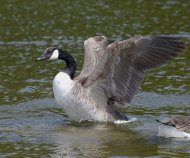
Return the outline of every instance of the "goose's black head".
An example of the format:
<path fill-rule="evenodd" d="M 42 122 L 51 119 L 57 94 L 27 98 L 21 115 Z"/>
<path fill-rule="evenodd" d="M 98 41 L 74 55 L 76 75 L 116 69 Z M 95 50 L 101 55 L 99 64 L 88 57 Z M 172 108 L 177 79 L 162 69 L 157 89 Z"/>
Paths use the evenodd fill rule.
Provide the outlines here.
<path fill-rule="evenodd" d="M 46 59 L 51 60 L 55 60 L 60 59 L 65 61 L 66 62 L 66 66 L 64 70 L 63 71 L 67 73 L 71 78 L 72 79 L 73 79 L 75 74 L 76 68 L 76 63 L 73 57 L 68 53 L 67 52 L 57 48 L 53 47 L 50 47 L 46 49 L 45 50 L 41 56 L 36 59 L 37 61 L 46 60 Z"/>
<path fill-rule="evenodd" d="M 41 56 L 36 59 L 37 61 L 49 59 L 50 60 L 54 60 L 59 59 L 59 50 L 57 48 L 53 47 L 50 47 L 46 49 L 45 50 Z"/>

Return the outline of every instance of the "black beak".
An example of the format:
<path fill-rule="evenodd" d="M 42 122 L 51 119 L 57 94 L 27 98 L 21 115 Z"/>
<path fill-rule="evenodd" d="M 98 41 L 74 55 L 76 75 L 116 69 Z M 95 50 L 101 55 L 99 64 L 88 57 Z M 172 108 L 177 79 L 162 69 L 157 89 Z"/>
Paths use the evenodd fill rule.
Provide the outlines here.
<path fill-rule="evenodd" d="M 50 57 L 43 55 L 41 56 L 36 59 L 37 61 L 44 60 L 48 59 Z"/>

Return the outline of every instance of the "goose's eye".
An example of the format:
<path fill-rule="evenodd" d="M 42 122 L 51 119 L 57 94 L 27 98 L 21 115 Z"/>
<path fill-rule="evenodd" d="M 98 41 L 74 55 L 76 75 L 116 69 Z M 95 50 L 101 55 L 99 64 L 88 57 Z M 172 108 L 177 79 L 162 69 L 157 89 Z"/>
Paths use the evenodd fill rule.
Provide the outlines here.
<path fill-rule="evenodd" d="M 53 52 L 53 49 L 50 49 L 49 52 Z"/>

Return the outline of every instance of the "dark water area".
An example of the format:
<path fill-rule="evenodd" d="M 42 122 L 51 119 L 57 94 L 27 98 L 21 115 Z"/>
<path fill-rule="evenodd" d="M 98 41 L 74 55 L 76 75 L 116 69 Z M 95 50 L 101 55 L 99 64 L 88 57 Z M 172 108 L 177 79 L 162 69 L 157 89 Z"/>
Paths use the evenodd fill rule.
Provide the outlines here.
<path fill-rule="evenodd" d="M 155 122 L 155 119 L 169 116 L 180 115 L 184 115 L 189 116 L 190 112 L 190 5 L 190 1 L 186 0 L 179 1 L 175 0 L 151 1 L 144 1 L 140 0 L 132 1 L 113 1 L 115 0 L 81 1 L 67 0 L 41 1 L 7 0 L 1 2 L 0 9 L 0 68 L 1 66 L 0 76 L 0 157 L 70 157 L 109 157 L 113 158 L 130 157 L 190 157 L 190 141 L 184 139 L 170 138 L 162 138 L 158 137 L 158 128 L 159 124 Z M 52 91 L 52 81 L 55 75 L 64 67 L 64 63 L 57 61 L 52 61 L 36 62 L 35 60 L 42 52 L 46 48 L 50 46 L 55 46 L 66 50 L 74 56 L 77 62 L 77 73 L 79 73 L 82 67 L 84 54 L 83 47 L 84 40 L 92 36 L 100 35 L 104 35 L 113 39 L 117 39 L 128 38 L 137 34 L 146 35 L 168 35 L 178 37 L 182 37 L 187 46 L 187 48 L 185 52 L 165 66 L 148 72 L 140 88 L 139 92 L 135 97 L 130 105 L 122 109 L 125 114 L 131 117 L 135 117 L 139 121 L 125 125 L 95 124 L 72 124 L 64 112 L 55 102 Z"/>

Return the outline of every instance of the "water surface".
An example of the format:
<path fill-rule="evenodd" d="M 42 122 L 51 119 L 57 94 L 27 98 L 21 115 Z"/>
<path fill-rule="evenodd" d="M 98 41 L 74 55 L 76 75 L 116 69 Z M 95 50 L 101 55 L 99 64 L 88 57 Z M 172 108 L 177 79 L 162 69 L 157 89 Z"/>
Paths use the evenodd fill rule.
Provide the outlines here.
<path fill-rule="evenodd" d="M 184 139 L 164 138 L 158 138 L 158 125 L 155 121 L 156 118 L 161 118 L 176 115 L 189 115 L 190 111 L 190 51 L 189 47 L 190 33 L 190 2 L 187 0 L 180 1 L 174 0 L 168 0 L 151 2 L 138 0 L 136 1 L 116 1 L 112 0 L 84 1 L 76 1 L 72 0 L 64 1 L 58 0 L 50 1 L 46 0 L 42 1 L 31 1 L 8 0 L 2 2 L 0 6 L 0 16 L 1 20 L 0 35 L 0 68 L 1 66 L 0 77 L 0 157 L 93 157 L 109 157 L 113 158 L 124 157 L 190 157 L 190 142 Z M 64 63 L 58 61 L 52 62 L 36 62 L 35 58 L 40 55 L 43 50 L 50 46 L 54 46 L 62 48 L 72 53 L 77 62 L 77 73 L 80 73 L 83 62 L 83 42 L 86 38 L 97 35 L 105 35 L 113 39 L 127 38 L 137 34 L 143 35 L 168 34 L 172 36 L 183 37 L 187 47 L 186 51 L 167 65 L 161 68 L 149 71 L 146 75 L 145 79 L 141 86 L 140 91 L 129 106 L 122 109 L 125 114 L 129 116 L 138 118 L 138 121 L 125 125 L 95 124 L 72 124 L 62 109 L 60 109 L 53 99 L 52 88 L 52 81 L 55 75 L 64 67 Z"/>

